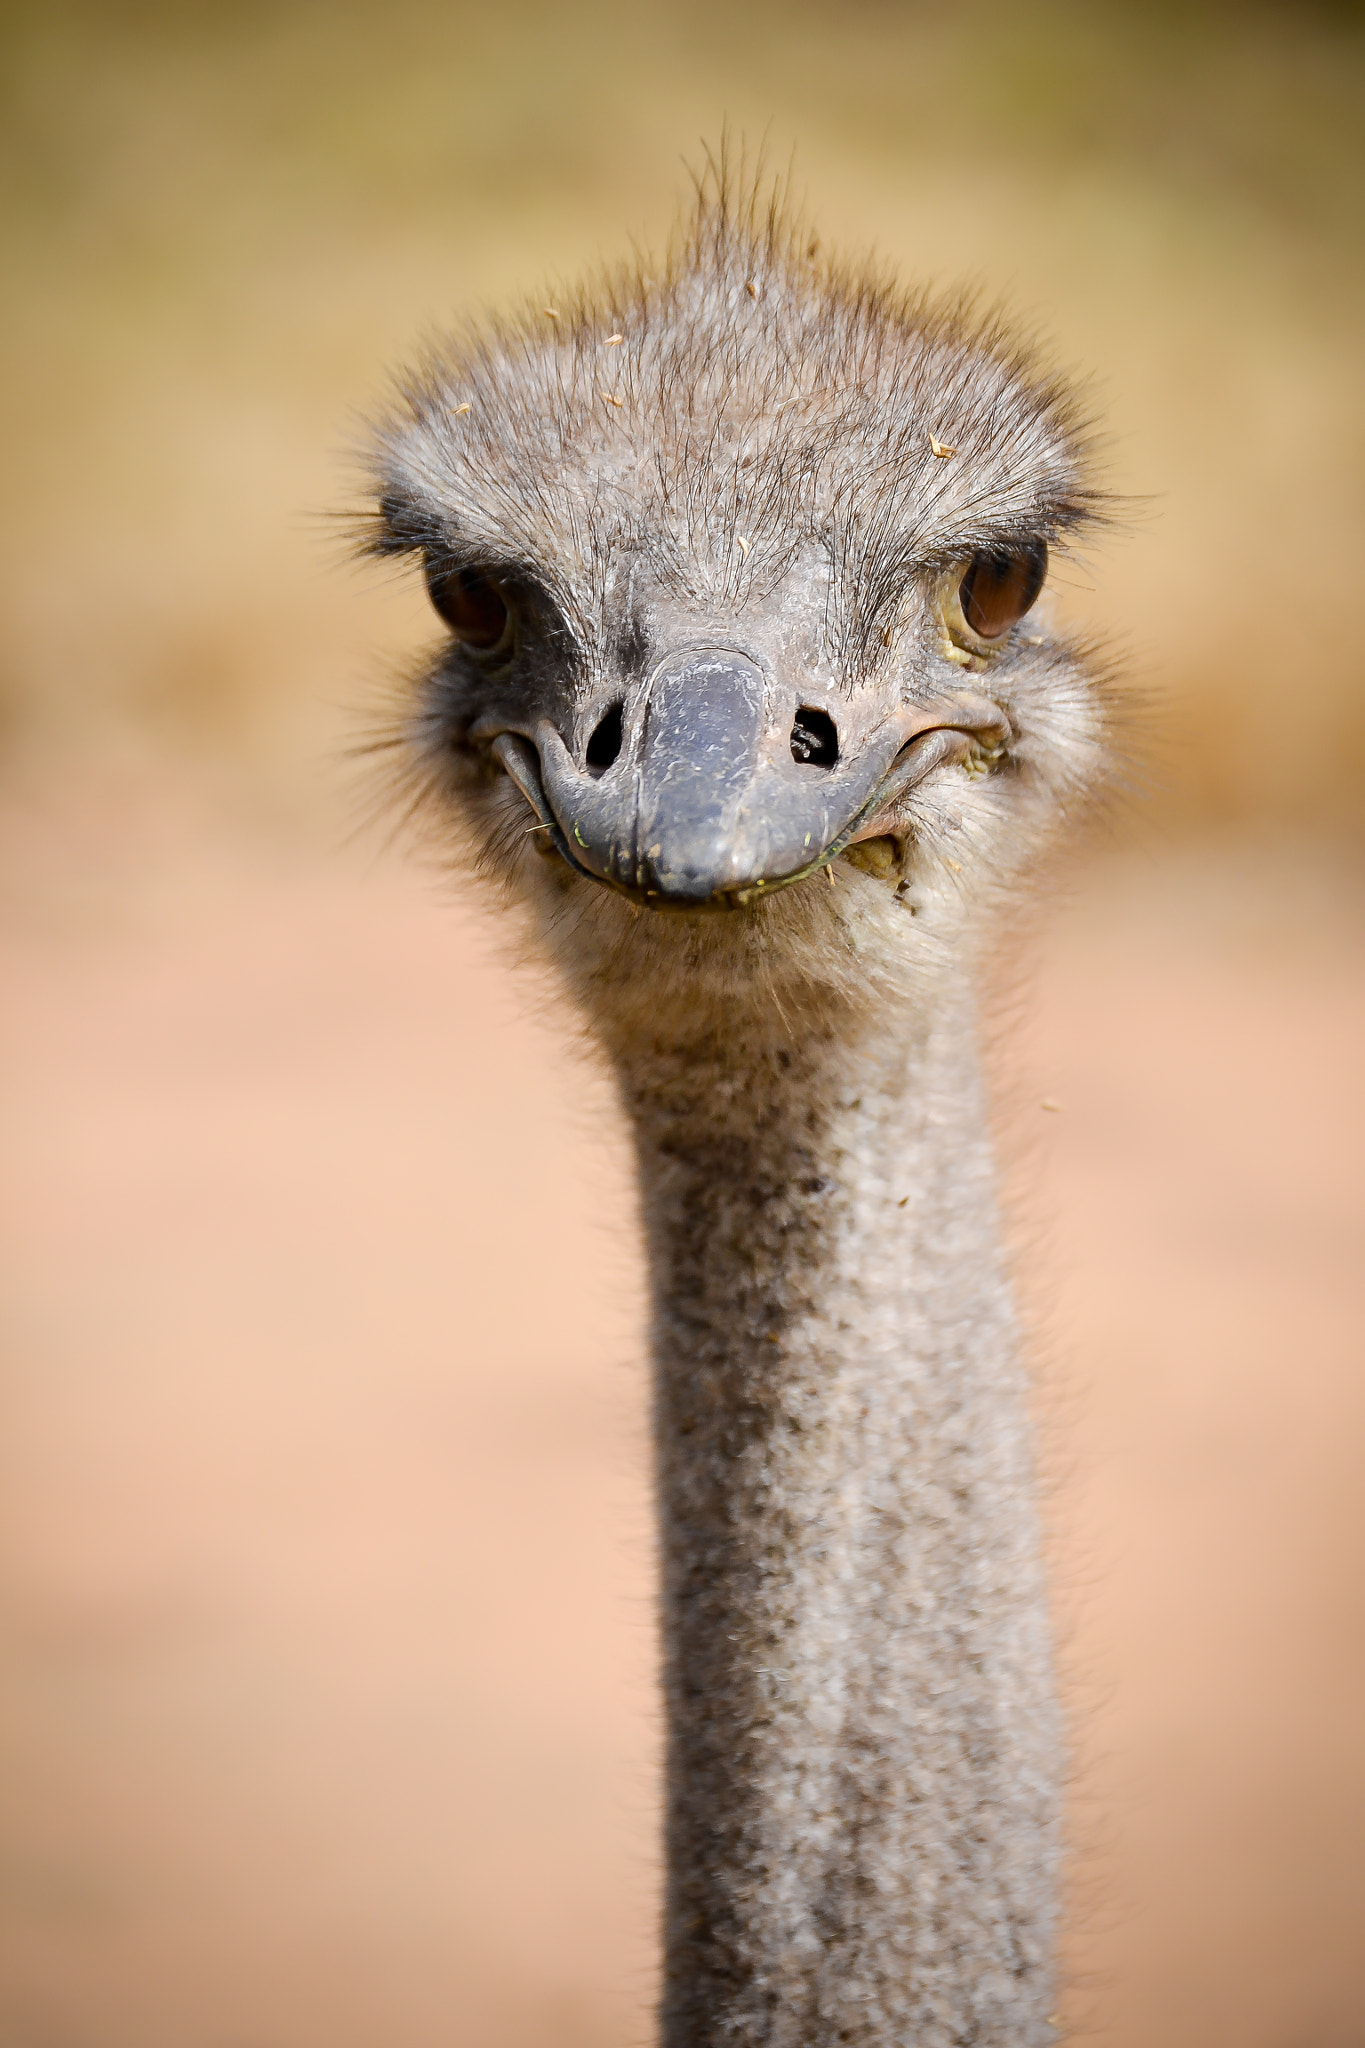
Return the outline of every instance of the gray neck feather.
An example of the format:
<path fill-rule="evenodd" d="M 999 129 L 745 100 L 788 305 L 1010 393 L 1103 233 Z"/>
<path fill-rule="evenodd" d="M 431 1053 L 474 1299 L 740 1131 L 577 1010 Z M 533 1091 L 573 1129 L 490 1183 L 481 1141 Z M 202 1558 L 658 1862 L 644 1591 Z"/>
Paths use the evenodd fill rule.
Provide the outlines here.
<path fill-rule="evenodd" d="M 652 1284 L 667 1736 L 666 2048 L 721 2044 L 1030 2048 L 1050 2040 L 1059 1738 L 1037 1544 L 1030 1432 L 1012 1305 L 1001 1255 L 970 998 L 940 986 L 933 1014 L 790 1042 L 740 1030 L 613 1047 L 637 1142 Z"/>

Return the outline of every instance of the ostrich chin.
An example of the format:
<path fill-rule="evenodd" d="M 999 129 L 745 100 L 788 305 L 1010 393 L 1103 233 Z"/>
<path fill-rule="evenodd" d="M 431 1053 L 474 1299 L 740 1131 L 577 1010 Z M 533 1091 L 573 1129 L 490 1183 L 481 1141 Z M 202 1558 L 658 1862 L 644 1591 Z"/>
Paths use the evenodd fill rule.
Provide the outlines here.
<path fill-rule="evenodd" d="M 763 710 L 737 738 L 715 718 L 654 721 L 650 681 L 679 674 L 667 661 L 639 684 L 615 763 L 601 776 L 577 769 L 556 728 L 540 720 L 509 727 L 505 711 L 475 712 L 474 738 L 451 746 L 445 671 L 431 680 L 433 700 L 415 720 L 413 758 L 436 816 L 529 916 L 540 948 L 553 956 L 606 1037 L 685 1018 L 697 1029 L 736 1031 L 738 1004 L 761 1035 L 873 1017 L 880 1009 L 925 1000 L 937 974 L 961 969 L 1014 916 L 1021 878 L 1062 820 L 1093 800 L 1105 781 L 1104 714 L 1078 661 L 1054 641 L 1032 633 L 997 673 L 963 682 L 890 670 L 854 704 L 829 691 L 840 759 L 831 769 L 794 760 L 790 733 L 821 690 L 809 671 L 757 696 Z"/>

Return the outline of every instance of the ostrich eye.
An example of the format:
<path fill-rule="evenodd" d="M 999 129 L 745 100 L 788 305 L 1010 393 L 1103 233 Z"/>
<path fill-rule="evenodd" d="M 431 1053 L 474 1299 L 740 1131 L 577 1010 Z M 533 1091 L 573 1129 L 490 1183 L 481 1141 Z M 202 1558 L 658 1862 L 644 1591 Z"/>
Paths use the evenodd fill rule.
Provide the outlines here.
<path fill-rule="evenodd" d="M 958 597 L 963 617 L 972 631 L 984 639 L 999 639 L 1029 611 L 1041 591 L 1047 568 L 1047 548 L 1041 541 L 1030 546 L 1006 550 L 984 550 L 974 556 L 959 588 Z"/>
<path fill-rule="evenodd" d="M 481 571 L 469 567 L 452 568 L 435 563 L 429 558 L 425 570 L 427 587 L 433 606 L 458 639 L 475 651 L 490 651 L 498 646 L 506 636 L 510 620 L 509 606 L 495 584 Z"/>

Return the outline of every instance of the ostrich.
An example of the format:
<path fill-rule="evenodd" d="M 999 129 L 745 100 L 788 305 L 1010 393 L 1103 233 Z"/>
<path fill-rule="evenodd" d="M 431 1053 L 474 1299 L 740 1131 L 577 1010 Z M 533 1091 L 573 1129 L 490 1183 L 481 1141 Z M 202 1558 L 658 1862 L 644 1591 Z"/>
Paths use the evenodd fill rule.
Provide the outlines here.
<path fill-rule="evenodd" d="M 433 348 L 373 431 L 371 552 L 417 561 L 447 636 L 402 717 L 404 773 L 545 958 L 614 1072 L 634 1139 L 649 1267 L 666 1733 L 666 1888 L 661 2038 L 666 2047 L 1025 2048 L 1052 2041 L 1062 1748 L 1041 1569 L 1030 1427 L 979 1072 L 975 984 L 1011 922 L 1039 847 L 1103 778 L 1107 749 L 1101 683 L 1034 609 L 1053 552 L 1099 515 L 1074 399 L 999 322 L 903 293 L 877 273 L 829 262 L 780 197 L 709 175 L 666 263 L 632 266 Z"/>

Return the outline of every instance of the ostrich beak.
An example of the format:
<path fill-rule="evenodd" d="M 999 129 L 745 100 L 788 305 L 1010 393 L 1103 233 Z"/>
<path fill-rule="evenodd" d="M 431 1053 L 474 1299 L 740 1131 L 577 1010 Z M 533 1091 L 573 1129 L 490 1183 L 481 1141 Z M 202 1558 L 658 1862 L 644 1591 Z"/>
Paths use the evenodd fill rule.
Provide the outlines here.
<path fill-rule="evenodd" d="M 817 748 L 806 746 L 810 716 L 790 687 L 777 687 L 752 658 L 733 649 L 694 646 L 661 661 L 623 722 L 622 744 L 615 760 L 601 772 L 577 766 L 558 731 L 546 720 L 537 725 L 533 741 L 504 731 L 492 751 L 536 811 L 563 857 L 583 873 L 661 906 L 732 907 L 805 877 L 840 853 L 879 811 L 937 766 L 1008 737 L 1008 721 L 998 706 L 968 692 L 928 705 L 902 705 L 860 734 L 850 718 L 842 735 L 828 710 L 816 711 Z"/>

